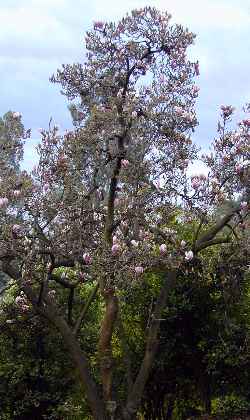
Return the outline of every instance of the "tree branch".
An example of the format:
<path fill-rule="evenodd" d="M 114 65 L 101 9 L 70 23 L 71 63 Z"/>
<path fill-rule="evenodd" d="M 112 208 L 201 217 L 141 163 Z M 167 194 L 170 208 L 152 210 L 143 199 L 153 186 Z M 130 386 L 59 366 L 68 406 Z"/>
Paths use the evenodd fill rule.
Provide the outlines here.
<path fill-rule="evenodd" d="M 85 391 L 92 411 L 96 420 L 104 420 L 106 417 L 105 408 L 98 394 L 97 387 L 92 378 L 91 371 L 86 357 L 82 351 L 79 344 L 67 323 L 58 313 L 55 305 L 50 300 L 46 298 L 46 304 L 44 301 L 38 306 L 36 293 L 34 291 L 29 285 L 21 283 L 21 277 L 19 271 L 10 266 L 4 266 L 4 272 L 20 283 L 20 286 L 32 304 L 34 309 L 37 313 L 50 321 L 60 332 L 64 340 L 65 345 L 68 349 L 72 359 L 77 367 L 81 378 L 85 386 Z"/>
<path fill-rule="evenodd" d="M 200 246 L 195 248 L 196 252 L 198 252 L 202 250 L 211 246 L 219 244 L 228 243 L 230 242 L 230 238 L 228 235 L 228 237 L 213 239 L 205 242 L 199 245 Z"/>
<path fill-rule="evenodd" d="M 69 292 L 68 303 L 68 324 L 72 326 L 73 322 L 72 317 L 72 312 L 74 300 L 74 288 L 71 288 Z"/>
<path fill-rule="evenodd" d="M 214 239 L 214 238 L 229 222 L 236 213 L 240 210 L 240 206 L 236 206 L 238 207 L 230 211 L 223 217 L 215 223 L 215 225 L 208 230 L 195 242 L 194 247 L 194 251 L 196 251 L 200 250 L 203 245 L 204 244 Z"/>
<path fill-rule="evenodd" d="M 176 276 L 176 271 L 170 271 L 166 277 L 162 286 L 159 296 L 157 300 L 149 329 L 144 357 L 138 374 L 131 390 L 128 396 L 126 407 L 124 411 L 124 418 L 129 420 L 136 412 L 140 403 L 146 383 L 148 379 L 155 357 L 158 346 L 158 335 L 160 327 L 160 319 L 162 312 L 165 307 L 169 293 L 172 289 L 175 284 Z"/>
<path fill-rule="evenodd" d="M 118 178 L 120 172 L 121 166 L 121 162 L 124 153 L 123 138 L 119 138 L 118 141 L 118 145 L 120 153 L 117 159 L 116 163 L 110 182 L 108 200 L 108 207 L 106 223 L 105 232 L 105 237 L 107 241 L 111 246 L 112 243 L 112 237 L 111 239 L 114 223 L 114 205 L 116 190 L 117 190 Z"/>
<path fill-rule="evenodd" d="M 99 288 L 99 283 L 96 284 L 96 285 L 89 296 L 81 311 L 74 328 L 73 333 L 75 335 L 77 335 L 80 329 L 81 324 L 90 306 L 96 295 Z"/>

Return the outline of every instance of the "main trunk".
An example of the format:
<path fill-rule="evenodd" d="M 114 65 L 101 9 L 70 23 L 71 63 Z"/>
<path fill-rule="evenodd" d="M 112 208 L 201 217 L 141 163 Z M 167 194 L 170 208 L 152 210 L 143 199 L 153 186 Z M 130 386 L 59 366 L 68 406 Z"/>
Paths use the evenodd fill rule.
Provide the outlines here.
<path fill-rule="evenodd" d="M 117 298 L 112 290 L 109 290 L 103 293 L 105 298 L 106 310 L 102 322 L 100 334 L 99 345 L 99 351 L 100 365 L 101 377 L 103 388 L 103 395 L 105 402 L 111 403 L 112 399 L 112 377 L 113 367 L 112 344 L 112 336 L 118 312 L 118 302 Z"/>

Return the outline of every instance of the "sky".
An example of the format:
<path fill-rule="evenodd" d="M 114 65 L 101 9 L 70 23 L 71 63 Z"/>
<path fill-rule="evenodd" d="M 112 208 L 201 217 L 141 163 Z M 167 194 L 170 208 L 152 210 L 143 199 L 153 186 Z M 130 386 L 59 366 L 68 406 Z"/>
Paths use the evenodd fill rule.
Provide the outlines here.
<path fill-rule="evenodd" d="M 115 0 L 0 0 L 0 73 L 1 77 L 0 96 L 0 116 L 9 110 L 21 112 L 25 126 L 32 129 L 32 138 L 26 143 L 24 166 L 31 168 L 36 161 L 35 147 L 39 138 L 38 128 L 47 127 L 51 116 L 63 131 L 70 126 L 70 118 L 65 97 L 61 95 L 59 87 L 49 82 L 50 76 L 64 63 L 81 62 L 84 58 L 84 32 L 91 28 L 93 21 L 115 21 L 133 9 L 152 5 L 163 11 L 167 10 L 172 16 L 172 22 L 182 24 L 197 35 L 195 46 L 191 47 L 190 54 L 194 61 L 199 60 L 201 74 L 197 81 L 200 91 L 197 107 L 199 126 L 194 136 L 195 141 L 201 146 L 207 149 L 210 142 L 215 135 L 220 104 L 232 105 L 240 109 L 246 102 L 250 102 L 250 0 L 127 0 L 122 2 Z"/>

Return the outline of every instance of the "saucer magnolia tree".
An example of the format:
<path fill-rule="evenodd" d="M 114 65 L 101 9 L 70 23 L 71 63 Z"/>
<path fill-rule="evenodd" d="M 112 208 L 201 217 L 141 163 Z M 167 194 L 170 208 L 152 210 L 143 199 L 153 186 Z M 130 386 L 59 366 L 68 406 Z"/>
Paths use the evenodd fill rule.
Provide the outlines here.
<path fill-rule="evenodd" d="M 44 317 L 58 329 L 81 378 L 93 418 L 101 420 L 111 418 L 133 419 L 140 408 L 140 401 L 156 355 L 161 316 L 170 290 L 175 284 L 177 275 L 193 264 L 199 252 L 217 244 L 223 245 L 231 240 L 241 241 L 244 224 L 248 213 L 249 192 L 247 188 L 250 120 L 246 117 L 235 131 L 226 128 L 234 109 L 224 106 L 212 154 L 203 157 L 209 168 L 208 176 L 199 175 L 189 178 L 186 171 L 189 163 L 197 157 L 197 151 L 190 137 L 197 123 L 194 106 L 198 91 L 195 80 L 199 73 L 198 63 L 189 62 L 186 53 L 187 47 L 193 43 L 194 35 L 181 27 L 170 23 L 170 15 L 161 13 L 152 7 L 134 11 L 116 24 L 96 22 L 86 36 L 86 61 L 82 64 L 64 65 L 51 80 L 60 84 L 63 92 L 72 103 L 71 108 L 75 129 L 61 135 L 58 127 L 50 125 L 48 130 L 41 130 L 41 140 L 38 150 L 40 158 L 38 166 L 31 173 L 15 170 L 9 160 L 1 157 L 0 209 L 1 217 L 0 257 L 3 271 L 16 281 L 20 291 L 15 304 L 24 315 L 32 311 Z M 160 268 L 164 274 L 161 289 L 152 312 L 139 372 L 128 372 L 127 397 L 120 402 L 112 382 L 116 372 L 113 354 L 113 336 L 115 328 L 122 323 L 123 296 L 133 291 L 134 285 L 144 281 L 144 273 Z M 80 346 L 78 338 L 88 308 L 97 293 L 103 297 L 103 310 L 97 347 L 101 390 L 92 376 L 88 356 Z M 191 242 L 187 243 L 168 228 L 170 219 L 177 209 L 182 224 L 197 219 L 197 229 Z M 22 117 L 14 112 L 9 118 L 8 144 L 16 160 L 20 155 L 21 139 L 14 141 Z M 84 282 L 96 284 L 92 294 L 77 314 L 74 303 L 79 287 L 84 287 Z M 226 199 L 241 197 L 241 202 L 216 221 L 212 209 Z M 67 312 L 60 306 L 53 286 L 65 288 L 69 295 Z M 73 278 L 67 275 L 68 266 L 74 270 Z M 123 351 L 125 360 L 129 359 L 125 344 Z M 120 343 L 127 342 L 124 335 Z"/>

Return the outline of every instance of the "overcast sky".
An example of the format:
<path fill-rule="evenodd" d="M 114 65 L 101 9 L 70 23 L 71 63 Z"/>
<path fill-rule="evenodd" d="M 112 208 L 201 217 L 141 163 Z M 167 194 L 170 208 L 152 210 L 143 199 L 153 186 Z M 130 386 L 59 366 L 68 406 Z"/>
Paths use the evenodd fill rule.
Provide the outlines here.
<path fill-rule="evenodd" d="M 26 145 L 25 165 L 31 167 L 35 160 L 34 144 L 39 136 L 37 129 L 41 127 L 47 127 L 51 116 L 63 130 L 71 125 L 66 100 L 59 92 L 59 88 L 49 82 L 49 78 L 62 63 L 80 62 L 84 55 L 84 32 L 91 27 L 93 20 L 116 20 L 134 8 L 140 8 L 146 5 L 154 6 L 162 10 L 166 10 L 172 14 L 173 22 L 180 23 L 197 34 L 196 43 L 191 52 L 193 58 L 199 60 L 201 74 L 198 80 L 200 94 L 197 104 L 197 111 L 200 124 L 194 137 L 198 143 L 207 147 L 215 132 L 218 112 L 220 104 L 231 104 L 239 108 L 245 103 L 250 101 L 250 0 L 148 0 L 128 0 L 121 2 L 114 0 L 0 0 L 0 59 L 1 79 L 0 112 L 2 114 L 9 110 L 21 112 L 26 128 L 32 128 L 32 140 Z"/>

